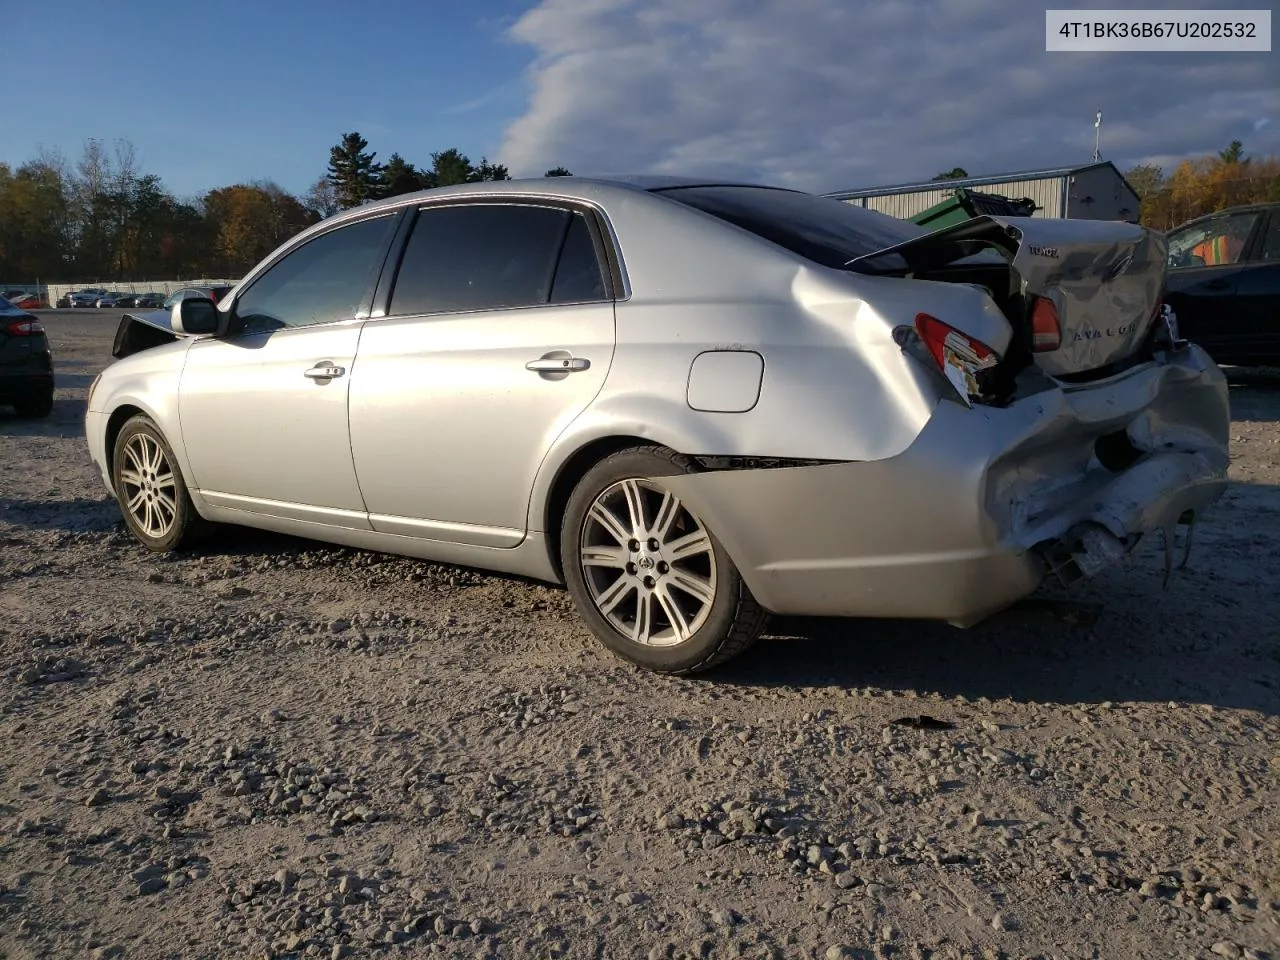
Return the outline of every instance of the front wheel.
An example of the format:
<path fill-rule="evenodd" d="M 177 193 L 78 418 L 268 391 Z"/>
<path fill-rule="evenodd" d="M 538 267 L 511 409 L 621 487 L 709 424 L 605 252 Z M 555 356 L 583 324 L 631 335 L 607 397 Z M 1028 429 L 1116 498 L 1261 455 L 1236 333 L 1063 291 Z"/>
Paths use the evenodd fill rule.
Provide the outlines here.
<path fill-rule="evenodd" d="M 149 417 L 139 414 L 127 421 L 117 437 L 114 447 L 112 477 L 117 499 L 130 532 L 148 549 L 154 552 L 170 552 L 199 541 L 213 525 L 199 516 L 193 504 L 171 450 L 159 428 Z"/>
<path fill-rule="evenodd" d="M 608 456 L 585 474 L 570 497 L 561 530 L 561 560 L 567 586 L 581 615 L 604 644 L 621 657 L 660 673 L 688 673 L 709 669 L 745 651 L 763 631 L 769 616 L 755 601 L 736 567 L 714 535 L 690 508 L 660 485 L 660 478 L 694 471 L 687 459 L 664 448 L 636 446 Z"/>

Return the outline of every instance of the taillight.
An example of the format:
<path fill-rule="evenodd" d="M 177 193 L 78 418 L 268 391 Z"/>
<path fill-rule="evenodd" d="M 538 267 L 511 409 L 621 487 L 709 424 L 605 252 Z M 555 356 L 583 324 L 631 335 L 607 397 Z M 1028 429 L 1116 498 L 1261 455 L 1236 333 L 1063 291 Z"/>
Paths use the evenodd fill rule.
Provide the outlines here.
<path fill-rule="evenodd" d="M 916 330 L 935 362 L 963 399 L 970 402 L 983 396 L 983 391 L 978 381 L 978 374 L 997 365 L 1000 358 L 990 347 L 928 314 L 919 313 L 915 321 Z"/>
<path fill-rule="evenodd" d="M 1056 307 L 1050 299 L 1036 296 L 1031 315 L 1032 345 L 1032 352 L 1048 352 L 1058 349 L 1061 344 L 1061 329 Z"/>
<path fill-rule="evenodd" d="M 38 322 L 34 320 L 20 320 L 10 322 L 2 328 L 10 335 L 19 337 L 40 335 L 45 332 L 43 326 Z"/>

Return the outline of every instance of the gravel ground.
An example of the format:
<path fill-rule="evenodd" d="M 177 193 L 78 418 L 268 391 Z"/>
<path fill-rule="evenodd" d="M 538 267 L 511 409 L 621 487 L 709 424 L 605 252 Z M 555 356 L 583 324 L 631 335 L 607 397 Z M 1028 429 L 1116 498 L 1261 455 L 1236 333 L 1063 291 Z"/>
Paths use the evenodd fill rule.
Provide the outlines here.
<path fill-rule="evenodd" d="M 1158 548 L 1143 547 L 1132 570 L 1112 570 L 1070 595 L 1052 590 L 971 631 L 915 622 L 783 620 L 743 659 L 704 679 L 668 679 L 631 669 L 598 647 L 561 591 L 505 577 L 229 529 L 196 555 L 156 558 L 133 544 L 86 457 L 81 419 L 89 379 L 108 362 L 116 312 L 48 313 L 60 386 L 52 418 L 27 424 L 0 410 L 0 957 L 529 957 L 1280 958 L 1280 377 L 1240 374 L 1233 383 L 1233 489 L 1198 532 L 1191 566 L 1162 591 Z"/>

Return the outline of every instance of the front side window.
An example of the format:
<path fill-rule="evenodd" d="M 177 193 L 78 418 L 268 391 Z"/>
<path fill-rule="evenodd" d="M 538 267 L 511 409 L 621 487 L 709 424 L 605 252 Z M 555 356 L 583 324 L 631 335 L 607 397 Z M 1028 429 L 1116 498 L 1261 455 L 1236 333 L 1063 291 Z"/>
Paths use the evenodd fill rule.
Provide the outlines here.
<path fill-rule="evenodd" d="M 343 226 L 320 235 L 287 254 L 254 282 L 235 303 L 235 315 L 245 333 L 251 333 L 334 322 L 354 317 L 368 288 L 374 270 L 378 266 L 386 238 L 395 220 L 394 215 L 386 215 Z"/>
<path fill-rule="evenodd" d="M 1240 261 L 1246 244 L 1259 217 L 1258 212 L 1223 215 L 1171 232 L 1168 239 L 1168 262 L 1170 267 L 1212 266 L 1234 264 Z"/>
<path fill-rule="evenodd" d="M 563 209 L 520 204 L 490 204 L 486 203 L 422 209 L 406 247 L 392 294 L 389 313 L 398 316 L 448 312 L 515 308 L 605 298 L 604 284 L 584 215 Z"/>

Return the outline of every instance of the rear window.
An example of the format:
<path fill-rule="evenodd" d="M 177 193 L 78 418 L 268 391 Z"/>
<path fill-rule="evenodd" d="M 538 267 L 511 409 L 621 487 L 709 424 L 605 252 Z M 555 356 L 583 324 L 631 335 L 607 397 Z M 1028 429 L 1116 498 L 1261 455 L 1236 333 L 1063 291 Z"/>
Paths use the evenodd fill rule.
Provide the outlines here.
<path fill-rule="evenodd" d="M 830 198 L 777 188 L 742 186 L 699 186 L 662 189 L 654 192 L 696 208 L 749 231 L 806 258 L 829 267 L 842 267 L 850 260 L 924 235 L 930 231 L 911 222 Z"/>

